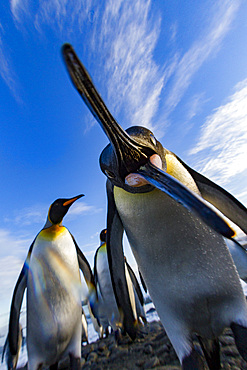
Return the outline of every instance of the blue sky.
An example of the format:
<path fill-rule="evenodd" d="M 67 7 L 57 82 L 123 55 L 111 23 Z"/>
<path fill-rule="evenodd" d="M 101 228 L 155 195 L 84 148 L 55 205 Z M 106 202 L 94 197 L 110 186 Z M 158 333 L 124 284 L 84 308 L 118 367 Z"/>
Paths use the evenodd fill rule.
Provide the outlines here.
<path fill-rule="evenodd" d="M 73 234 L 91 264 L 95 250 L 99 244 L 99 232 L 105 227 L 106 209 L 105 177 L 99 169 L 99 155 L 108 142 L 106 137 L 72 86 L 61 58 L 61 47 L 64 42 L 71 43 L 92 77 L 100 93 L 114 116 L 124 128 L 134 125 L 142 125 L 150 128 L 166 148 L 173 151 L 191 166 L 222 186 L 247 206 L 247 47 L 247 4 L 245 0 L 153 1 L 141 0 L 131 1 L 112 0 L 102 2 L 91 0 L 12 0 L 0 3 L 0 150 L 1 194 L 0 221 L 0 326 L 7 318 L 13 288 L 30 244 L 44 224 L 49 206 L 57 197 L 70 197 L 83 192 L 86 196 L 73 205 L 64 222 Z"/>

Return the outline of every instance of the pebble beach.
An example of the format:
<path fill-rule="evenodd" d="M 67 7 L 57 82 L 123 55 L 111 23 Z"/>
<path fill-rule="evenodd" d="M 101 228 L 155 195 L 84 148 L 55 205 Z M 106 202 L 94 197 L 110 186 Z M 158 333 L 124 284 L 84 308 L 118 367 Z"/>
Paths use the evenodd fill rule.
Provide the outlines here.
<path fill-rule="evenodd" d="M 165 331 L 159 321 L 154 321 L 148 323 L 143 327 L 141 337 L 132 342 L 127 336 L 122 338 L 117 345 L 114 335 L 110 334 L 108 338 L 103 338 L 82 347 L 82 355 L 81 362 L 82 370 L 128 370 L 148 369 L 171 370 L 177 370 L 181 369 L 179 362 Z M 220 337 L 221 355 L 221 359 L 222 369 L 229 370 L 247 370 L 247 363 L 241 358 L 235 345 L 231 330 L 227 328 Z M 64 360 L 59 363 L 59 370 L 69 370 L 68 358 Z M 199 348 L 199 344 L 195 341 L 195 345 Z M 26 366 L 21 368 L 22 370 L 26 369 Z M 207 368 L 205 363 L 205 370 Z"/>

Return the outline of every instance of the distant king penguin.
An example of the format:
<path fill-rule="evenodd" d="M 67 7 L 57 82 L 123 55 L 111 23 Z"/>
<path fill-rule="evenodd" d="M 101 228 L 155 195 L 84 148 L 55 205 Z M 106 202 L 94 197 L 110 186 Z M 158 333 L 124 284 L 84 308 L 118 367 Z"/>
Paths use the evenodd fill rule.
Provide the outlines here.
<path fill-rule="evenodd" d="M 107 246 L 106 242 L 107 234 L 107 230 L 103 229 L 100 234 L 100 238 L 101 244 L 96 251 L 94 261 L 94 274 L 96 287 L 99 289 L 99 296 L 102 298 L 101 307 L 100 307 L 106 316 L 107 316 L 108 322 L 114 331 L 118 339 L 119 332 L 123 327 L 121 311 L 119 311 L 116 301 L 112 284 L 108 260 L 107 253 Z M 136 309 L 134 291 L 130 275 L 126 263 L 125 269 L 125 273 L 127 284 L 128 289 L 128 293 L 130 297 L 131 304 L 131 308 L 134 316 L 137 320 Z"/>
<path fill-rule="evenodd" d="M 84 195 L 79 195 L 69 199 L 58 199 L 50 206 L 46 223 L 44 227 L 35 238 L 29 250 L 28 255 L 16 285 L 12 300 L 9 327 L 9 343 L 11 354 L 16 355 L 20 309 L 25 288 L 27 287 L 27 336 L 28 370 L 36 370 L 46 366 L 53 370 L 58 368 L 58 361 L 66 355 L 70 355 L 70 369 L 80 370 L 82 329 L 81 283 L 79 266 L 83 273 L 89 289 L 94 285 L 93 275 L 88 263 L 69 231 L 62 224 L 63 219 L 72 204 Z"/>

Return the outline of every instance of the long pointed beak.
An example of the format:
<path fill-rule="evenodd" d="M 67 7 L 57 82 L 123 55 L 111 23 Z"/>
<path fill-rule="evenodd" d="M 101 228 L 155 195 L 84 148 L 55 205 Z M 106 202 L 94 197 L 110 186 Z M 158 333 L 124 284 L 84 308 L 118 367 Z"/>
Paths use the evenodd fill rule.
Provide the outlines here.
<path fill-rule="evenodd" d="M 100 124 L 105 133 L 108 137 L 115 151 L 118 161 L 119 171 L 122 175 L 124 177 L 130 173 L 135 172 L 140 166 L 148 162 L 148 158 L 155 153 L 151 148 L 148 148 L 138 143 L 129 136 L 116 121 L 109 111 L 96 89 L 87 71 L 80 61 L 75 52 L 70 44 L 64 44 L 62 50 L 63 57 L 71 79 L 74 85 L 93 115 Z"/>
<path fill-rule="evenodd" d="M 230 238 L 236 234 L 230 227 L 213 209 L 208 206 L 206 202 L 174 178 L 151 164 L 148 158 L 155 153 L 152 149 L 139 144 L 125 132 L 112 116 L 99 94 L 95 88 L 89 75 L 77 56 L 71 45 L 65 44 L 62 49 L 64 60 L 72 81 L 82 98 L 107 135 L 115 151 L 118 160 L 119 172 L 124 179 L 128 174 L 136 172 L 140 174 L 151 184 L 169 195 L 178 202 L 201 218 L 207 224 L 225 237 Z"/>
<path fill-rule="evenodd" d="M 63 203 L 63 206 L 69 206 L 69 207 L 77 200 L 84 196 L 84 194 L 80 194 L 80 195 L 73 197 L 67 200 Z"/>

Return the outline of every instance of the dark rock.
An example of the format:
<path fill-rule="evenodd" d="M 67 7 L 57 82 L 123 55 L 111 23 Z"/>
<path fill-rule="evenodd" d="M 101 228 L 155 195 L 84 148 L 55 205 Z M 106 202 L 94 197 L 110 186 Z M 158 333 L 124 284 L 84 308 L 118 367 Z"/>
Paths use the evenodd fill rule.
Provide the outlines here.
<path fill-rule="evenodd" d="M 106 344 L 104 342 L 100 342 L 98 346 L 98 351 L 102 351 L 101 352 L 106 350 L 107 348 Z"/>
<path fill-rule="evenodd" d="M 136 363 L 136 366 L 141 367 L 143 367 L 145 360 L 141 359 L 142 360 L 138 360 Z"/>
<path fill-rule="evenodd" d="M 89 354 L 87 358 L 87 361 L 94 362 L 98 359 L 98 354 L 96 352 L 93 352 L 89 353 Z"/>
<path fill-rule="evenodd" d="M 144 349 L 144 353 L 147 354 L 152 354 L 153 353 L 153 349 L 151 345 L 149 344 L 145 346 Z"/>
<path fill-rule="evenodd" d="M 226 347 L 222 348 L 222 353 L 226 355 L 227 356 L 231 356 L 235 357 L 239 356 L 239 353 L 236 347 L 235 346 L 231 346 L 227 345 Z"/>
<path fill-rule="evenodd" d="M 234 339 L 233 337 L 228 335 L 225 335 L 220 338 L 220 342 L 224 345 L 228 344 L 227 345 L 231 344 L 234 345 L 235 343 Z"/>
<path fill-rule="evenodd" d="M 154 357 L 153 357 L 145 363 L 143 368 L 146 369 L 150 369 L 160 365 L 160 362 L 157 356 L 156 356 Z"/>

